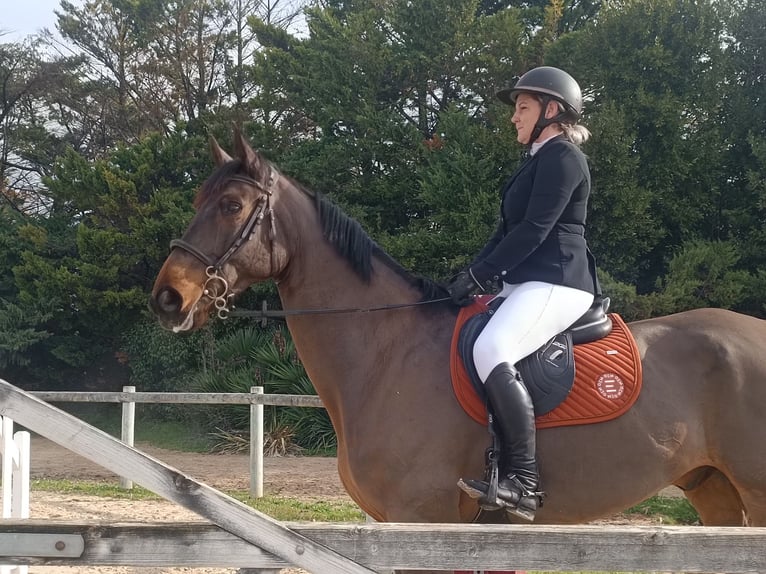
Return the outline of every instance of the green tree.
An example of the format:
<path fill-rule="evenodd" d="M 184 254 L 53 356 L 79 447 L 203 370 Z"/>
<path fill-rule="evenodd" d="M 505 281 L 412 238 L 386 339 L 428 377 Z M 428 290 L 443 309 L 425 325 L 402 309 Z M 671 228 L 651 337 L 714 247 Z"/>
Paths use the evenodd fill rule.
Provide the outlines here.
<path fill-rule="evenodd" d="M 702 307 L 714 307 L 728 309 L 736 308 L 745 297 L 751 277 L 748 272 L 737 269 L 738 256 L 734 244 L 727 242 L 694 241 L 686 244 L 670 261 L 668 274 L 659 283 L 662 305 L 657 311 L 664 314 Z"/>
<path fill-rule="evenodd" d="M 516 166 L 517 161 L 509 160 L 509 156 L 521 159 L 521 150 L 514 142 L 515 137 L 509 129 L 490 129 L 486 124 L 470 118 L 463 112 L 455 110 L 441 114 L 437 135 L 421 147 L 422 160 L 416 166 L 418 213 L 403 232 L 381 236 L 381 243 L 405 265 L 423 275 L 444 279 L 469 263 L 495 229 L 499 216 L 499 192 L 502 182 Z"/>
<path fill-rule="evenodd" d="M 0 202 L 22 214 L 40 213 L 46 209 L 47 199 L 40 179 L 50 174 L 50 167 L 59 149 L 57 135 L 51 131 L 44 98 L 63 81 L 76 65 L 77 58 L 66 58 L 52 59 L 43 53 L 41 40 L 28 39 L 20 43 L 0 44 L 0 126 Z"/>
<path fill-rule="evenodd" d="M 594 134 L 584 148 L 591 168 L 592 190 L 589 205 L 588 241 L 600 267 L 621 281 L 634 285 L 649 271 L 649 261 L 644 257 L 665 235 L 659 223 L 660 216 L 653 210 L 651 190 L 641 185 L 640 156 L 634 152 L 635 131 L 627 122 L 619 106 L 610 101 L 605 103 L 596 112 L 587 114 L 585 123 Z"/>
<path fill-rule="evenodd" d="M 620 172 L 629 168 L 631 176 L 626 191 L 650 192 L 651 221 L 642 214 L 641 219 L 655 226 L 655 232 L 649 231 L 640 240 L 648 250 L 634 265 L 640 271 L 635 279 L 640 291 L 653 290 L 655 279 L 665 271 L 669 254 L 686 241 L 699 238 L 718 239 L 723 222 L 720 215 L 725 148 L 720 116 L 724 70 L 723 23 L 716 2 L 690 0 L 634 0 L 606 6 L 596 22 L 577 33 L 561 38 L 547 53 L 547 62 L 567 68 L 585 87 L 588 119 L 604 113 L 604 118 L 593 123 L 598 126 L 613 122 L 630 127 L 621 136 L 623 148 L 636 157 L 634 161 L 624 152 L 622 160 L 636 162 L 635 167 L 620 167 Z M 592 157 L 597 173 L 603 175 L 614 168 L 608 163 L 600 164 L 602 157 L 594 153 Z M 593 221 L 597 228 L 613 224 L 611 220 Z M 615 159 L 614 154 L 606 154 L 607 162 Z M 628 261 L 622 261 L 619 267 L 626 268 Z M 629 233 L 635 231 L 635 226 L 628 226 Z M 638 199 L 641 210 L 645 199 Z M 633 241 L 628 234 L 624 242 Z"/>
<path fill-rule="evenodd" d="M 268 84 L 282 86 L 282 96 L 288 105 L 284 118 L 294 137 L 281 155 L 280 164 L 309 186 L 329 193 L 399 258 L 419 269 L 445 271 L 445 265 L 431 265 L 435 251 L 443 258 L 453 257 L 447 245 L 438 246 L 438 237 L 446 238 L 451 230 L 445 229 L 417 251 L 417 238 L 427 237 L 432 209 L 418 189 L 425 177 L 423 149 L 440 146 L 442 117 L 451 110 L 476 118 L 477 125 L 498 88 L 507 84 L 514 72 L 516 48 L 523 31 L 513 10 L 478 18 L 476 0 L 451 0 L 447 2 L 396 2 L 371 4 L 335 3 L 307 12 L 309 37 L 302 39 L 284 36 L 263 25 L 258 31 L 260 41 L 266 48 L 261 55 L 261 65 Z M 494 165 L 490 176 L 481 175 L 480 180 L 500 178 Z"/>
<path fill-rule="evenodd" d="M 89 136 L 82 141 L 92 158 L 120 142 L 136 142 L 147 131 L 161 130 L 166 126 L 167 116 L 162 108 L 165 98 L 160 96 L 165 88 L 158 77 L 147 74 L 144 64 L 149 55 L 143 50 L 141 33 L 134 25 L 133 5 L 126 2 L 117 3 L 106 0 L 90 0 L 80 5 L 66 0 L 62 0 L 57 27 L 63 38 L 77 47 L 85 58 L 79 70 L 79 76 L 63 87 L 54 105 L 61 107 L 61 123 L 74 131 Z"/>
<path fill-rule="evenodd" d="M 28 365 L 31 361 L 28 351 L 34 345 L 48 338 L 52 334 L 38 327 L 49 318 L 50 314 L 31 313 L 15 304 L 0 298 L 0 373 L 7 372 L 14 367 L 20 367 Z"/>
<path fill-rule="evenodd" d="M 168 139 L 156 135 L 135 146 L 115 150 L 109 158 L 92 163 L 70 150 L 54 167 L 54 177 L 48 180 L 51 205 L 48 213 L 18 231 L 27 246 L 13 270 L 20 304 L 32 309 L 51 310 L 52 316 L 46 327 L 53 335 L 45 341 L 44 362 L 76 366 L 86 364 L 106 349 L 115 349 L 120 337 L 139 317 L 146 304 L 146 297 L 161 262 L 166 256 L 170 239 L 180 234 L 191 214 L 191 201 L 195 187 L 210 170 L 204 141 L 178 133 Z"/>
<path fill-rule="evenodd" d="M 728 23 L 730 34 L 727 53 L 730 59 L 723 105 L 722 121 L 726 127 L 724 142 L 727 149 L 727 169 L 722 175 L 726 180 L 726 191 L 721 198 L 721 216 L 725 222 L 722 237 L 737 241 L 743 264 L 749 269 L 762 269 L 766 263 L 766 233 L 764 223 L 766 219 L 766 102 L 763 95 L 766 91 L 766 40 L 762 31 L 766 23 L 766 2 L 762 0 L 743 0 L 732 5 Z M 757 312 L 762 311 L 763 295 L 750 311 Z"/>

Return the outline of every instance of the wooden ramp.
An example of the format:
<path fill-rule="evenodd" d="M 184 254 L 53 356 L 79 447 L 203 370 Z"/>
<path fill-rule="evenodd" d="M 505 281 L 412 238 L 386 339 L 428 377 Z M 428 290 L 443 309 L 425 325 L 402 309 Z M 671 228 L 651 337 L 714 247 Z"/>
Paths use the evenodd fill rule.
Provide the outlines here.
<path fill-rule="evenodd" d="M 196 513 L 230 533 L 290 563 L 316 574 L 375 574 L 372 570 L 351 560 L 345 556 L 294 531 L 268 516 L 132 447 L 128 446 L 106 433 L 0 379 L 0 414 L 11 418 L 19 424 L 51 440 L 73 452 L 121 476 L 128 478 L 148 489 Z"/>

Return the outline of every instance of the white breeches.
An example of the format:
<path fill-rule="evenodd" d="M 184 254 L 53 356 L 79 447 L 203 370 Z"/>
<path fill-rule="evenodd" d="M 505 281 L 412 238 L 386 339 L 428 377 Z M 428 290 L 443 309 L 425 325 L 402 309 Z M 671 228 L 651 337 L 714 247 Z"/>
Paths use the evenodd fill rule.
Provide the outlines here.
<path fill-rule="evenodd" d="M 513 365 L 534 352 L 554 336 L 569 327 L 589 309 L 594 300 L 594 294 L 569 287 L 541 282 L 532 281 L 519 284 L 505 284 L 501 292 L 495 297 L 504 299 L 475 342 L 473 350 L 475 365 L 480 379 L 484 382 L 495 367 L 503 361 Z"/>

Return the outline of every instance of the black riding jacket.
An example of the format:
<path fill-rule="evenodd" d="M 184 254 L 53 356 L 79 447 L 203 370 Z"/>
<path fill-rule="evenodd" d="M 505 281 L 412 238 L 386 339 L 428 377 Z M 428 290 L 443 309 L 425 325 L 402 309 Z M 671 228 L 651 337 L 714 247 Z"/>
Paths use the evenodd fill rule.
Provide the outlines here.
<path fill-rule="evenodd" d="M 502 187 L 501 220 L 497 229 L 476 258 L 471 270 L 479 282 L 501 280 L 513 284 L 529 281 L 539 281 L 567 286 L 600 295 L 594 260 L 587 246 L 585 235 L 587 206 L 591 183 L 586 157 L 580 149 L 561 135 L 545 143 L 535 154 L 524 161 Z"/>

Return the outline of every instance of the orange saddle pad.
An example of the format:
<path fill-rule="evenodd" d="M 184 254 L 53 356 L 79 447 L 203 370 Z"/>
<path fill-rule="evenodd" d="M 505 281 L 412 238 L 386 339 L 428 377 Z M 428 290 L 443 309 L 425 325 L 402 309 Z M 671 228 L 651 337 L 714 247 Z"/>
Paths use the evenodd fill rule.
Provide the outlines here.
<path fill-rule="evenodd" d="M 613 323 L 612 332 L 606 337 L 593 342 L 574 346 L 575 368 L 575 379 L 572 389 L 566 399 L 549 413 L 536 417 L 537 428 L 544 428 L 602 422 L 618 417 L 631 407 L 639 395 L 642 379 L 640 356 L 634 339 L 622 318 L 613 312 L 610 316 Z M 488 310 L 484 302 L 477 302 L 460 310 L 452 337 L 450 364 L 454 392 L 463 409 L 477 422 L 484 425 L 488 423 L 486 406 L 474 388 L 457 349 L 460 330 L 465 322 L 474 315 Z"/>

